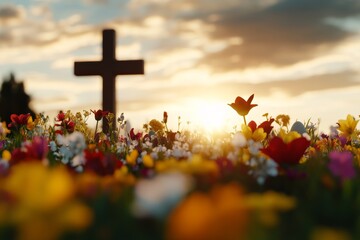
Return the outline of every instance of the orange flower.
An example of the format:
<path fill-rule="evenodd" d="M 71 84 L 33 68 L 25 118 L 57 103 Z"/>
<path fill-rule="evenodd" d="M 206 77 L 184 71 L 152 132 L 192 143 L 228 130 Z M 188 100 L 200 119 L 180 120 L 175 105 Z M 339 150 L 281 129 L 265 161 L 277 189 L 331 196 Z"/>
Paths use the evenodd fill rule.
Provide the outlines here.
<path fill-rule="evenodd" d="M 166 236 L 166 240 L 224 240 L 243 239 L 246 234 L 248 218 L 248 212 L 244 200 L 244 194 L 241 187 L 236 184 L 231 183 L 223 186 L 215 186 L 207 195 L 206 193 L 194 192 L 181 202 L 173 211 L 170 215 L 167 223 Z"/>
<path fill-rule="evenodd" d="M 244 116 L 247 115 L 252 108 L 257 106 L 257 104 L 251 104 L 252 101 L 254 97 L 254 94 L 252 94 L 248 99 L 246 102 L 242 97 L 238 96 L 235 101 L 236 102 L 227 105 L 231 106 L 240 116 Z"/>

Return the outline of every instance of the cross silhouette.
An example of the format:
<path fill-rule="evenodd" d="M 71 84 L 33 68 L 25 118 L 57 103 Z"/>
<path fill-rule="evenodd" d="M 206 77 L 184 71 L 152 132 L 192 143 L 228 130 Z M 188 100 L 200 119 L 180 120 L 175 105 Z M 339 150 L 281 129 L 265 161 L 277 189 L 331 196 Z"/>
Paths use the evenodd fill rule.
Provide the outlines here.
<path fill-rule="evenodd" d="M 103 33 L 103 39 L 102 46 L 103 52 L 101 61 L 74 62 L 74 74 L 77 76 L 91 76 L 98 75 L 102 77 L 103 81 L 102 107 L 104 111 L 108 111 L 116 115 L 116 87 L 115 80 L 117 75 L 129 75 L 144 74 L 144 60 L 116 60 L 116 35 L 115 30 L 111 29 L 104 29 L 102 35 Z M 103 126 L 103 131 L 106 132 L 108 131 L 108 123 L 104 119 Z"/>

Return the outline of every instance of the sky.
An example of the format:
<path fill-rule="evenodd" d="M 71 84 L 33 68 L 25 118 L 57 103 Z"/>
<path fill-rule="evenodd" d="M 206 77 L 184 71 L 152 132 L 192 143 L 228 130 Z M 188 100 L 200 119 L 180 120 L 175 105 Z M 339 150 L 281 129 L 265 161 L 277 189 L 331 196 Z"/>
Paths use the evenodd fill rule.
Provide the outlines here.
<path fill-rule="evenodd" d="M 154 118 L 161 120 L 164 111 L 168 111 L 170 126 L 175 129 L 180 115 L 183 128 L 190 126 L 196 129 L 214 130 L 229 129 L 242 123 L 242 118 L 228 106 L 238 95 L 246 99 L 252 94 L 256 94 L 252 102 L 259 105 L 248 114 L 247 119 L 262 122 L 264 112 L 274 117 L 280 114 L 289 114 L 292 122 L 298 120 L 305 123 L 309 118 L 313 122 L 320 120 L 320 129 L 326 132 L 331 125 L 351 114 L 358 118 L 360 111 L 360 1 L 356 0 L 153 0 L 0 0 L 0 77 L 5 77 L 13 71 L 18 79 L 24 81 L 27 93 L 32 97 L 32 107 L 37 112 L 43 112 L 52 116 L 60 110 L 78 111 L 101 108 L 101 77 L 76 77 L 73 73 L 74 61 L 96 61 L 101 59 L 102 29 L 115 28 L 117 35 L 116 55 L 118 60 L 145 59 L 145 76 L 118 76 L 116 81 L 117 113 L 123 113 L 134 127 L 141 128 L 142 124 Z"/>

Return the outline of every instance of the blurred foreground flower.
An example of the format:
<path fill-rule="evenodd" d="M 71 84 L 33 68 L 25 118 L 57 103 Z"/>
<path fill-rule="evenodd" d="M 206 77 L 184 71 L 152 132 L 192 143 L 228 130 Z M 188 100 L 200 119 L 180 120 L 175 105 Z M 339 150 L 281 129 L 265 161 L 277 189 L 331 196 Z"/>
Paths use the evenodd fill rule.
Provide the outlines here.
<path fill-rule="evenodd" d="M 216 240 L 220 239 L 225 240 L 242 239 L 245 234 L 248 220 L 248 215 L 244 200 L 244 195 L 241 187 L 236 184 L 228 184 L 223 186 L 215 186 L 208 194 L 199 192 L 195 192 L 183 201 L 171 214 L 168 221 L 166 238 L 169 240 Z"/>
<path fill-rule="evenodd" d="M 61 167 L 50 169 L 38 162 L 20 163 L 13 167 L 9 177 L 2 180 L 0 189 L 3 195 L 5 192 L 8 197 L 0 199 L 0 224 L 13 226 L 17 228 L 18 239 L 42 239 L 46 240 L 56 239 L 65 231 L 81 230 L 89 226 L 92 221 L 92 213 L 90 209 L 81 203 L 74 199 L 76 188 L 74 180 L 70 174 L 65 168 Z"/>
<path fill-rule="evenodd" d="M 249 162 L 249 167 L 250 165 L 251 169 L 249 172 L 249 174 L 254 176 L 260 185 L 264 184 L 267 177 L 270 176 L 274 177 L 278 175 L 278 169 L 277 171 L 278 164 L 271 159 L 265 158 L 266 157 L 261 155 L 256 157 L 252 157 Z"/>
<path fill-rule="evenodd" d="M 296 207 L 296 199 L 281 193 L 279 193 L 272 191 L 268 191 L 262 194 L 256 193 L 252 193 L 247 195 L 245 199 L 246 203 L 246 206 L 254 212 L 260 222 L 266 226 L 273 227 L 279 223 L 279 219 L 278 212 L 282 212 L 291 210 Z"/>
<path fill-rule="evenodd" d="M 146 179 L 140 180 L 137 184 L 135 188 L 135 200 L 133 208 L 135 216 L 142 217 L 150 216 L 152 217 L 161 218 L 165 217 L 172 208 L 176 206 L 181 199 L 185 196 L 192 186 L 192 182 L 191 178 L 187 175 L 181 173 L 175 172 L 170 172 L 161 174 L 152 179 Z"/>
<path fill-rule="evenodd" d="M 355 172 L 353 161 L 353 156 L 350 151 L 349 153 L 348 151 L 342 152 L 334 151 L 329 154 L 330 161 L 328 165 L 329 168 L 334 175 L 339 177 L 342 180 L 350 179 L 354 178 L 356 173 Z"/>

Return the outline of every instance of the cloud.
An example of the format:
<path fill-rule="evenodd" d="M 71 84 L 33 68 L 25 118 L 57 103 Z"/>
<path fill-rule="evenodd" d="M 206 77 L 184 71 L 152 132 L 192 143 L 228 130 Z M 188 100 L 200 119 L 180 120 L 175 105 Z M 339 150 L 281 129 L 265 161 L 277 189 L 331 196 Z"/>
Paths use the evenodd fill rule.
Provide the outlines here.
<path fill-rule="evenodd" d="M 144 37 L 143 42 L 146 43 L 150 40 L 145 36 L 145 32 L 156 33 L 157 50 L 149 50 L 148 55 L 154 57 L 158 61 L 166 62 L 165 54 L 176 49 L 191 49 L 200 53 L 201 57 L 197 59 L 188 59 L 192 64 L 189 68 L 210 68 L 213 74 L 226 74 L 230 72 L 237 73 L 240 79 L 244 70 L 256 71 L 256 69 L 282 69 L 329 56 L 334 55 L 338 47 L 358 33 L 353 30 L 360 27 L 360 22 L 352 20 L 349 24 L 349 19 L 360 13 L 360 2 L 353 0 L 321 0 L 317 1 L 307 0 L 240 0 L 225 0 L 220 3 L 216 0 L 173 1 L 163 0 L 133 0 L 128 4 L 132 14 L 128 19 L 132 26 L 136 26 L 137 30 L 133 31 L 124 30 L 123 35 L 131 34 L 135 37 L 144 28 L 143 33 L 138 35 Z M 153 16 L 162 16 L 162 25 L 158 26 L 162 34 L 146 27 L 145 19 Z M 168 79 L 171 74 L 178 74 L 182 68 L 167 74 L 162 72 Z M 348 52 L 346 55 L 341 55 L 349 61 L 350 56 Z M 334 66 L 338 61 L 334 58 Z M 180 5 L 188 6 L 182 9 Z M 331 67 L 325 71 L 332 71 Z M 157 65 L 151 62 L 152 66 Z M 347 65 L 352 65 L 348 61 Z"/>
<path fill-rule="evenodd" d="M 0 24 L 4 23 L 6 24 L 10 22 L 17 21 L 23 19 L 25 15 L 25 12 L 23 8 L 19 6 L 13 5 L 3 5 L 1 6 L 0 7 Z"/>
<path fill-rule="evenodd" d="M 108 2 L 108 0 L 84 0 L 82 1 L 86 4 L 107 4 Z"/>
<path fill-rule="evenodd" d="M 218 71 L 226 71 L 234 69 L 245 68 L 257 66 L 282 66 L 291 65 L 300 61 L 308 60 L 316 57 L 322 54 L 325 54 L 347 38 L 353 34 L 328 23 L 324 22 L 327 17 L 344 17 L 353 15 L 359 13 L 360 7 L 356 1 L 324 0 L 317 1 L 305 0 L 289 0 L 282 1 L 270 7 L 255 12 L 239 14 L 240 4 L 237 8 L 227 9 L 217 13 L 219 20 L 212 23 L 215 29 L 210 33 L 209 38 L 214 39 L 227 39 L 233 37 L 240 37 L 242 40 L 242 44 L 229 46 L 222 50 L 214 53 L 207 54 L 198 64 L 206 64 Z"/>

